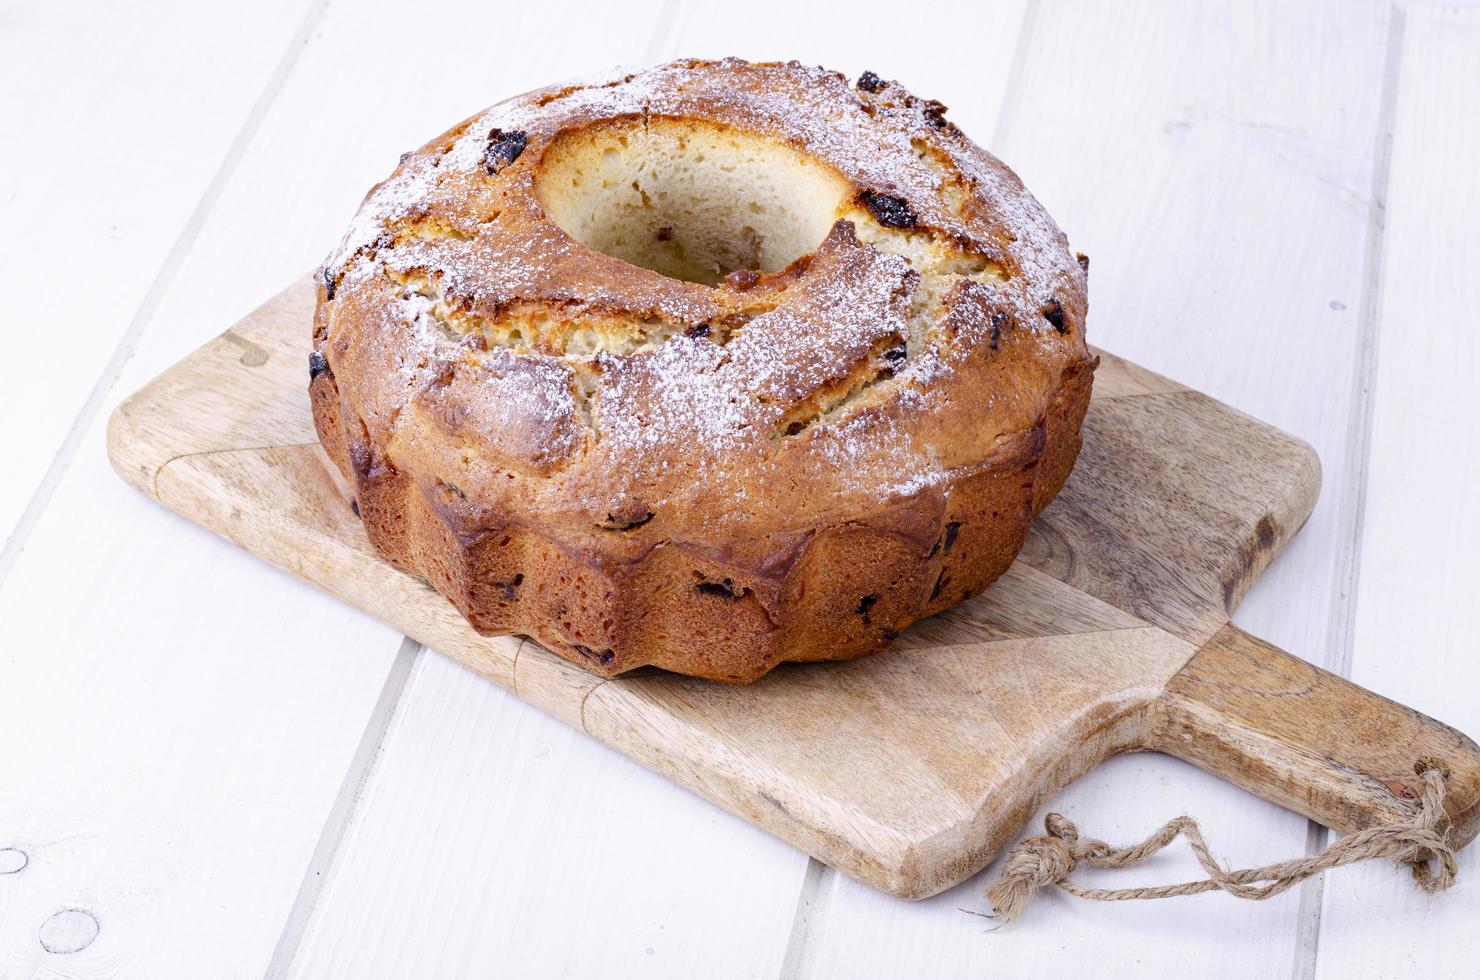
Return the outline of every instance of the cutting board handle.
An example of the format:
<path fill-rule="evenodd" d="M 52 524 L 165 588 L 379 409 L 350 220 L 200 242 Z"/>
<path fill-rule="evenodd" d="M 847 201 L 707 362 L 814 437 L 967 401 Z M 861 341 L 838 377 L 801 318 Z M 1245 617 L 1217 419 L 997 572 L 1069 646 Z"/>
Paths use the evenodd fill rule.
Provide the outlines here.
<path fill-rule="evenodd" d="M 1149 747 L 1181 758 L 1343 833 L 1409 818 L 1421 787 L 1416 767 L 1438 766 L 1446 775 L 1445 808 L 1452 822 L 1450 840 L 1457 848 L 1471 841 L 1480 827 L 1480 746 L 1457 730 L 1312 665 L 1229 624 L 1204 645 L 1172 679 L 1151 710 Z"/>

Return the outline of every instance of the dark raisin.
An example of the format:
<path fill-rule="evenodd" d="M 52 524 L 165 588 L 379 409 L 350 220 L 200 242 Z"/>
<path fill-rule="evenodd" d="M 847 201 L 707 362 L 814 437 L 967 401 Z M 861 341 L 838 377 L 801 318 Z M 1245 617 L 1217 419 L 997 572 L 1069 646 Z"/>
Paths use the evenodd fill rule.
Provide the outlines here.
<path fill-rule="evenodd" d="M 945 572 L 943 570 L 939 575 L 930 595 L 928 599 L 932 601 L 939 597 L 949 580 Z"/>
<path fill-rule="evenodd" d="M 404 165 L 405 163 L 412 155 L 410 151 L 399 154 L 398 164 Z"/>
<path fill-rule="evenodd" d="M 1005 328 L 1009 322 L 1006 314 L 998 312 L 992 314 L 991 320 L 992 324 L 992 331 L 989 344 L 990 349 L 997 350 Z"/>
<path fill-rule="evenodd" d="M 933 558 L 940 550 L 941 546 L 941 542 L 938 538 L 937 541 L 933 544 L 931 549 L 926 558 Z"/>
<path fill-rule="evenodd" d="M 673 227 L 664 225 L 658 228 L 655 233 L 655 239 L 660 242 L 668 242 L 672 240 L 673 236 Z"/>
<path fill-rule="evenodd" d="M 944 129 L 948 124 L 945 115 L 948 107 L 936 100 L 929 100 L 923 104 L 922 111 L 928 124 L 937 129 Z"/>
<path fill-rule="evenodd" d="M 687 337 L 695 339 L 704 338 L 710 336 L 711 332 L 711 325 L 708 323 L 703 323 L 686 328 L 684 332 Z"/>
<path fill-rule="evenodd" d="M 946 523 L 944 535 L 944 552 L 949 555 L 953 548 L 957 538 L 960 526 L 960 522 L 952 522 Z"/>
<path fill-rule="evenodd" d="M 718 596 L 729 599 L 735 599 L 740 594 L 734 589 L 732 580 L 727 578 L 722 582 L 705 581 L 697 583 L 696 588 L 701 594 Z"/>
<path fill-rule="evenodd" d="M 333 376 L 326 359 L 323 354 L 317 351 L 312 351 L 309 356 L 309 372 L 311 382 L 317 378 L 321 374 L 328 373 Z"/>
<path fill-rule="evenodd" d="M 348 448 L 349 459 L 354 473 L 361 478 L 369 478 L 374 461 L 373 455 L 367 444 L 360 442 L 352 442 Z"/>
<path fill-rule="evenodd" d="M 891 642 L 897 638 L 900 634 L 900 631 L 896 630 L 882 630 L 882 636 L 886 641 Z"/>
<path fill-rule="evenodd" d="M 337 286 L 337 278 L 331 269 L 326 266 L 322 269 L 321 276 L 325 288 L 326 300 L 330 301 L 334 300 Z"/>
<path fill-rule="evenodd" d="M 350 503 L 350 508 L 356 517 L 361 517 L 360 508 L 357 500 L 352 500 Z"/>
<path fill-rule="evenodd" d="M 647 523 L 654 517 L 654 512 L 646 511 L 640 514 L 629 516 L 618 517 L 608 513 L 605 521 L 598 525 L 604 529 L 614 531 L 626 531 L 640 527 Z"/>
<path fill-rule="evenodd" d="M 517 130 L 505 131 L 494 127 L 489 135 L 487 148 L 485 152 L 485 164 L 489 174 L 495 174 L 519 158 L 527 145 L 526 133 Z"/>
<path fill-rule="evenodd" d="M 902 229 L 913 229 L 916 225 L 916 216 L 905 201 L 900 198 L 871 191 L 863 191 L 859 198 L 880 224 L 886 227 Z"/>
<path fill-rule="evenodd" d="M 445 493 L 450 496 L 455 496 L 466 501 L 466 495 L 457 485 L 450 483 L 443 483 L 442 488 Z"/>
<path fill-rule="evenodd" d="M 890 348 L 883 352 L 882 357 L 886 362 L 892 366 L 896 367 L 907 359 L 907 342 L 903 342 L 898 345 Z"/>
<path fill-rule="evenodd" d="M 1077 261 L 1082 270 L 1087 273 L 1089 269 L 1090 260 L 1088 255 L 1081 253 L 1077 253 L 1076 256 Z"/>
<path fill-rule="evenodd" d="M 609 649 L 605 649 L 598 651 L 592 647 L 581 644 L 572 644 L 572 647 L 583 656 L 589 658 L 597 660 L 604 664 L 609 664 L 614 658 L 614 652 Z"/>
<path fill-rule="evenodd" d="M 512 600 L 518 587 L 522 584 L 524 577 L 521 573 L 517 573 L 512 580 L 506 581 L 497 581 L 493 583 L 502 593 L 504 600 Z"/>
<path fill-rule="evenodd" d="M 1066 333 L 1067 327 L 1063 309 L 1058 299 L 1054 298 L 1049 301 L 1042 311 L 1043 317 L 1060 333 Z"/>
<path fill-rule="evenodd" d="M 869 612 L 878 600 L 878 596 L 874 594 L 870 594 L 861 597 L 856 608 L 856 612 L 861 615 L 865 624 L 870 624 Z"/>
<path fill-rule="evenodd" d="M 860 90 L 871 93 L 876 93 L 888 84 L 875 73 L 869 70 L 865 70 L 858 79 L 856 85 Z"/>

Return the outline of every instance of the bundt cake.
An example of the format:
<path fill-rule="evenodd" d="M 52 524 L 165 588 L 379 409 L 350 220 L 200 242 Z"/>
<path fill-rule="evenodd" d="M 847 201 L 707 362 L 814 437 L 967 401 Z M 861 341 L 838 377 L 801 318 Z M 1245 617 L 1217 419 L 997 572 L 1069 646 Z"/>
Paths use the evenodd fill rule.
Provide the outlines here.
<path fill-rule="evenodd" d="M 1076 458 L 1095 365 L 1085 341 L 1087 259 L 1071 254 L 1064 236 L 1012 172 L 947 121 L 945 107 L 867 72 L 855 83 L 818 67 L 689 60 L 526 93 L 470 118 L 402 159 L 392 175 L 372 190 L 320 274 L 310 365 L 311 406 L 322 446 L 350 483 L 369 541 L 393 566 L 422 577 L 484 634 L 523 634 L 599 675 L 647 665 L 728 682 L 750 682 L 782 662 L 853 658 L 881 650 L 908 624 L 980 592 L 1013 562 L 1033 516 L 1058 492 Z"/>

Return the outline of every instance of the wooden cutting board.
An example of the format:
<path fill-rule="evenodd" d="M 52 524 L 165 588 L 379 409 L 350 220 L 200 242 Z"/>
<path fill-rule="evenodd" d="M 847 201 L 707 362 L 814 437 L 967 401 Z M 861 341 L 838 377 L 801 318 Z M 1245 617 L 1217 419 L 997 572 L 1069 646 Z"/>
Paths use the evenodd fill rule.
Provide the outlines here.
<path fill-rule="evenodd" d="M 1284 653 L 1229 624 L 1232 607 L 1309 514 L 1318 492 L 1319 465 L 1310 447 L 1195 391 L 1103 352 L 1077 469 L 1060 496 L 1038 519 L 1018 563 L 984 595 L 910 628 L 886 654 L 845 664 L 784 665 L 750 687 L 736 688 L 649 671 L 606 681 L 588 674 L 524 639 L 479 637 L 436 592 L 378 560 L 350 509 L 350 494 L 317 443 L 305 394 L 313 289 L 306 280 L 286 290 L 135 394 L 113 414 L 108 437 L 112 462 L 124 479 L 169 507 L 461 662 L 521 697 L 860 880 L 905 898 L 927 897 L 978 871 L 1015 836 L 1045 798 L 1110 755 L 1135 749 L 1169 752 L 1343 832 L 1411 813 L 1419 760 L 1438 761 L 1449 773 L 1448 807 L 1456 843 L 1468 843 L 1480 826 L 1480 749 L 1461 733 Z"/>

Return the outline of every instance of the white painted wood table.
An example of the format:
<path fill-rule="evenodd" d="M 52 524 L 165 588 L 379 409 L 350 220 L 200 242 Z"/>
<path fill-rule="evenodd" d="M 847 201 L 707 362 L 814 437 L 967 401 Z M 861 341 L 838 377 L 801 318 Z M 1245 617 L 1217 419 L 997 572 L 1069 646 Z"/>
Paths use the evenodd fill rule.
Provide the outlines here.
<path fill-rule="evenodd" d="M 151 504 L 110 473 L 102 445 L 106 414 L 124 395 L 323 258 L 365 190 L 407 150 L 489 101 L 558 78 L 685 54 L 786 58 L 884 74 L 951 105 L 953 120 L 1014 166 L 1093 263 L 1091 339 L 1311 441 L 1324 461 L 1326 489 L 1310 523 L 1250 594 L 1236 620 L 1283 647 L 1474 734 L 1479 732 L 1480 430 L 1472 419 L 1480 245 L 1480 8 L 1359 2 L 1180 3 L 1005 0 L 988 4 L 734 3 L 705 0 L 612 4 L 351 0 L 31 4 L 0 2 L 0 307 L 7 345 L 0 414 L 7 422 L 0 519 L 0 977 L 453 976 L 1475 976 L 1480 957 L 1480 867 L 1466 854 L 1456 890 L 1430 899 L 1396 865 L 1358 865 L 1259 905 L 1215 896 L 1102 906 L 1047 893 L 1009 930 L 972 915 L 995 868 L 932 900 L 906 904 L 852 882 L 416 645 Z M 1128 841 L 1184 809 L 1199 815 L 1221 857 L 1253 864 L 1319 849 L 1325 830 L 1166 757 L 1117 758 L 1051 801 L 1096 836 Z M 1124 876 L 1168 882 L 1196 871 L 1180 854 Z"/>

